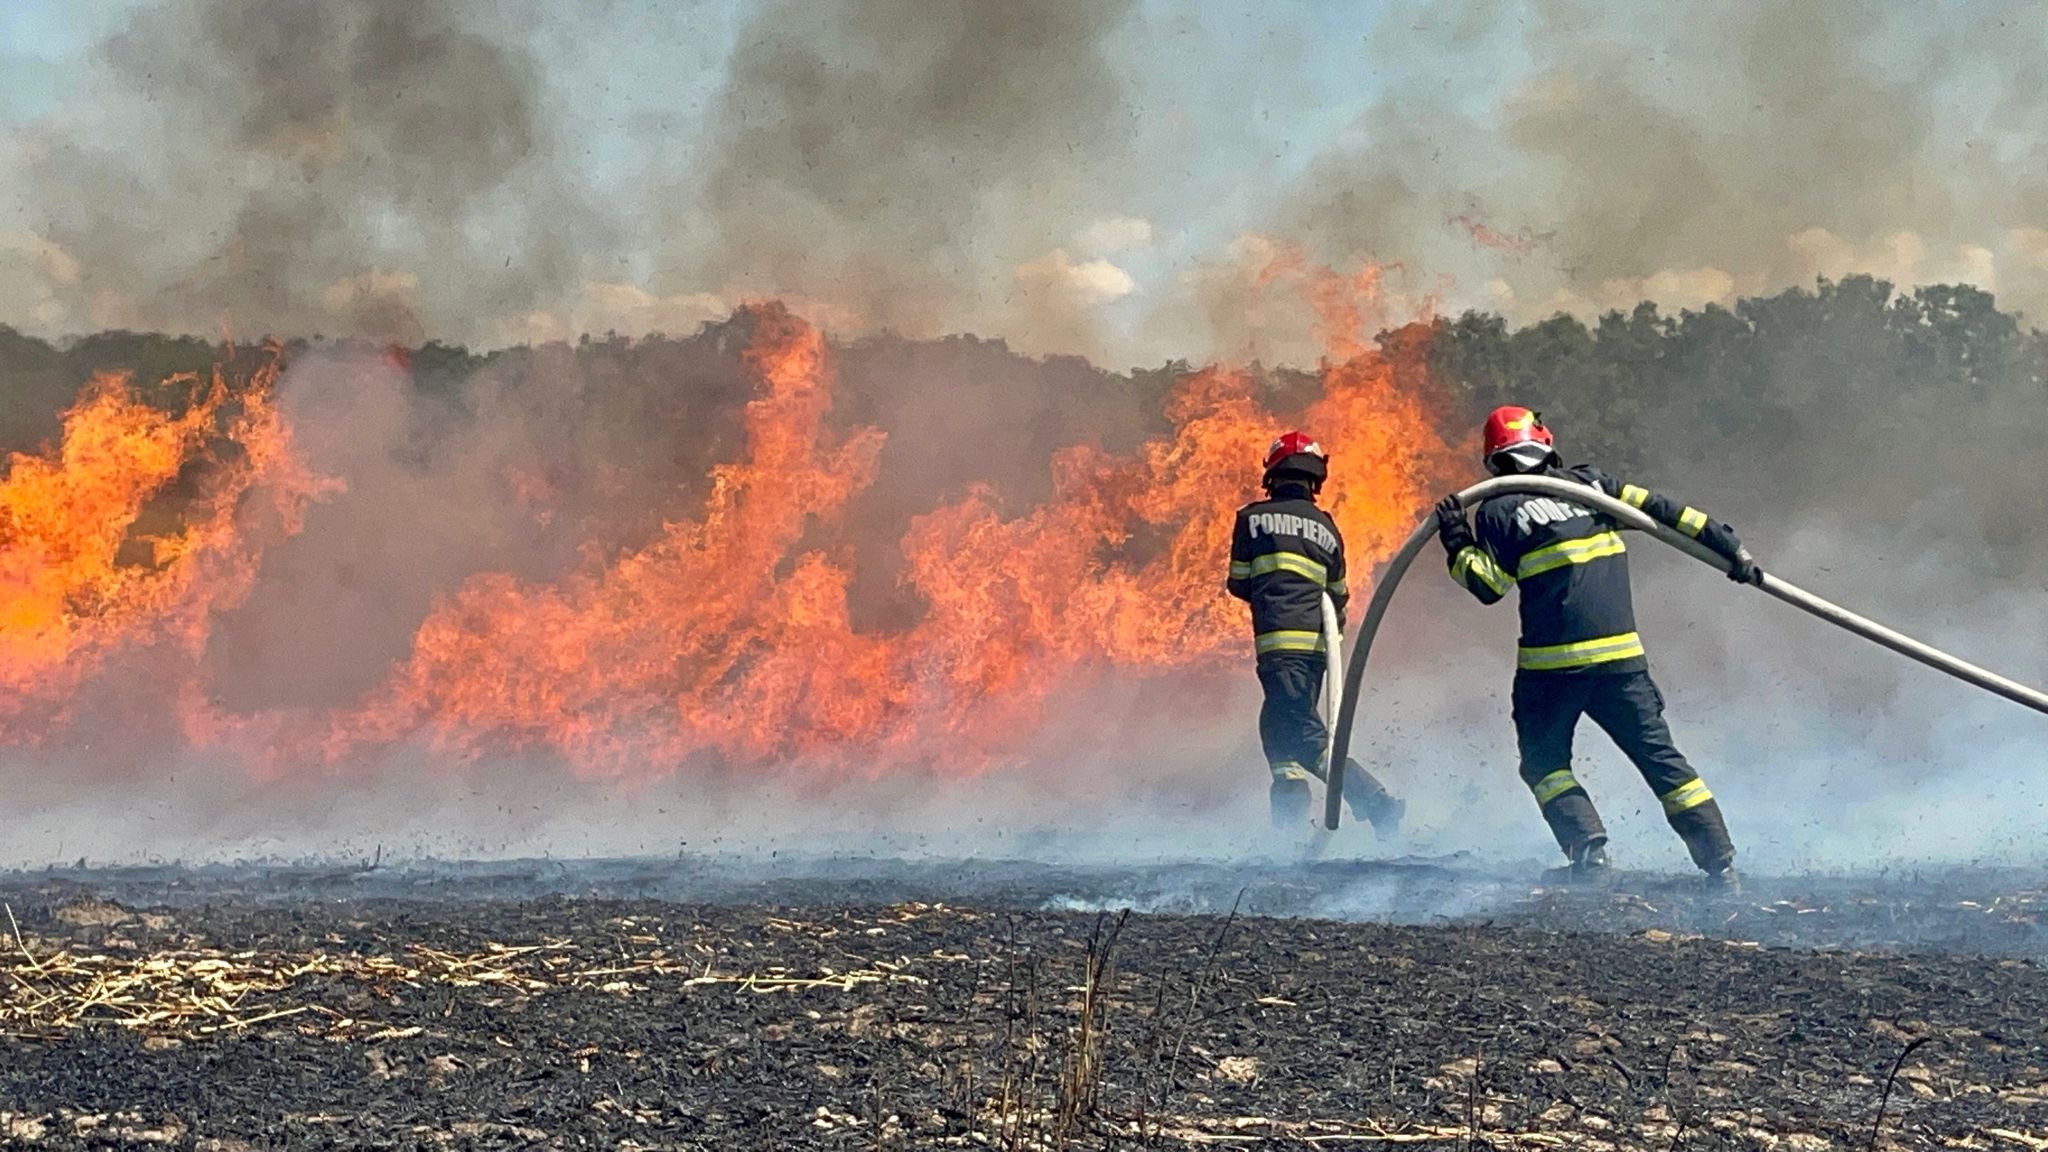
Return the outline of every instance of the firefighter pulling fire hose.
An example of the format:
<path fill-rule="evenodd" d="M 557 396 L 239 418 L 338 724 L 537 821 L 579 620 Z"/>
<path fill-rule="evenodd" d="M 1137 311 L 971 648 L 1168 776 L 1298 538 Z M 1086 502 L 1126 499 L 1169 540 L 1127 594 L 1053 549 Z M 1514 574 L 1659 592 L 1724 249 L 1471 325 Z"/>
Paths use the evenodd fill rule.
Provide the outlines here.
<path fill-rule="evenodd" d="M 1610 496 L 1577 468 L 1571 473 L 1501 475 L 1460 491 L 1444 505 L 1456 505 L 1458 526 L 1463 526 L 1463 510 L 1508 496 L 1537 497 L 1590 510 L 1621 527 L 1638 530 L 1812 615 L 1975 686 L 2048 715 L 2048 694 L 1981 668 L 1843 608 L 1756 567 L 1744 551 L 1736 561 L 1698 539 L 1706 518 L 1686 508 L 1675 527 L 1661 523 L 1642 508 L 1650 494 L 1631 485 Z M 1333 761 L 1347 756 L 1362 696 L 1364 672 L 1374 639 L 1393 595 L 1408 568 L 1435 536 L 1456 534 L 1441 515 L 1431 515 L 1383 566 L 1353 644 L 1329 751 Z M 1327 783 L 1324 826 L 1333 831 L 1339 826 L 1344 784 L 1342 773 Z M 1505 587 L 1511 574 L 1494 569 L 1473 575 L 1478 578 L 1490 576 Z M 1539 804 L 1544 803 L 1543 788 L 1536 788 Z M 1453 575 L 1457 575 L 1458 557 L 1452 557 Z M 1524 649 L 1523 666 L 1528 667 L 1529 651 Z"/>
<path fill-rule="evenodd" d="M 1344 543 L 1334 521 L 1315 502 L 1328 473 L 1328 458 L 1311 436 L 1291 431 L 1274 440 L 1262 463 L 1262 483 L 1266 496 L 1239 509 L 1234 523 L 1227 589 L 1250 606 L 1257 673 L 1266 697 L 1259 718 L 1260 739 L 1270 770 L 1269 810 L 1273 828 L 1285 832 L 1311 824 L 1312 779 L 1330 779 L 1329 765 L 1345 764 L 1338 776 L 1352 776 L 1355 809 L 1383 836 L 1393 833 L 1404 806 L 1358 765 L 1330 756 L 1330 731 L 1318 709 L 1318 697 L 1328 691 L 1333 710 L 1344 692 L 1339 680 L 1342 615 L 1348 597 Z"/>
<path fill-rule="evenodd" d="M 1468 524 L 1462 497 L 1448 495 L 1435 510 L 1451 578 L 1483 604 L 1496 604 L 1518 587 L 1521 635 L 1512 692 L 1512 715 L 1522 776 L 1577 880 L 1595 880 L 1611 875 L 1606 830 L 1592 796 L 1572 771 L 1574 733 L 1582 717 L 1590 716 L 1636 767 L 1704 877 L 1723 888 L 1736 887 L 1735 848 L 1718 801 L 1673 738 L 1635 619 L 1630 573 L 1620 523 L 1575 499 L 1515 493 L 1484 500 Z M 1762 574 L 1731 527 L 1702 512 L 1583 464 L 1565 467 L 1550 431 L 1530 409 L 1507 405 L 1490 414 L 1482 431 L 1482 462 L 1494 476 L 1545 475 L 1572 481 L 1638 509 L 1657 523 L 1695 539 L 1722 560 L 1731 579 L 1753 584 Z"/>

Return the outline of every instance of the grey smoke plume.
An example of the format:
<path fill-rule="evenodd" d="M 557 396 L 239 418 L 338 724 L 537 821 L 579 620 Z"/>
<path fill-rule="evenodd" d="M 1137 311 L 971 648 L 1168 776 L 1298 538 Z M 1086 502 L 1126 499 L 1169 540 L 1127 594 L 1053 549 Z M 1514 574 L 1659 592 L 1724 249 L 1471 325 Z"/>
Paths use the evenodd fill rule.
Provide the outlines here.
<path fill-rule="evenodd" d="M 1561 3 L 1401 6 L 1366 37 L 1383 95 L 1285 193 L 1274 230 L 1315 243 L 1329 257 L 1368 254 L 1455 276 L 1453 302 L 1497 306 L 1528 319 L 1562 308 L 1628 307 L 1645 296 L 1690 306 L 1866 270 L 1905 283 L 1966 278 L 2037 317 L 2048 311 L 2048 273 L 2039 232 L 2048 217 L 2039 171 L 2048 92 L 2040 82 L 2048 35 L 2030 5 L 1993 3 L 1947 14 L 1846 0 L 1753 6 L 1637 7 Z"/>
<path fill-rule="evenodd" d="M 749 294 L 787 294 L 840 331 L 977 332 L 1036 352 L 1081 351 L 1120 365 L 1219 354 L 1303 363 L 1319 353 L 1304 306 L 1255 286 L 1271 252 L 1243 236 L 1298 242 L 1344 271 L 1367 259 L 1399 263 L 1397 320 L 1432 295 L 1449 307 L 1494 306 L 1518 320 L 1657 300 L 1690 306 L 1866 270 L 1904 284 L 1968 279 L 2032 316 L 2048 314 L 2048 33 L 2027 4 L 1994 2 L 1946 13 L 1846 0 L 1740 7 L 1494 3 L 1399 5 L 1350 30 L 1317 11 L 1277 8 L 1254 29 L 1228 10 L 1147 12 L 1132 3 L 804 4 L 779 0 L 722 10 L 365 0 L 249 6 L 196 0 L 142 9 L 96 52 L 99 84 L 0 145 L 21 187 L 0 203 L 0 303 L 39 331 L 113 326 L 427 337 L 491 344 L 601 332 L 688 331 Z M 1139 225 L 1135 259 L 1098 226 Z M 1358 34 L 1359 61 L 1331 48 L 1338 30 Z M 650 43 L 662 59 L 611 64 Z M 640 93 L 615 106 L 604 85 Z"/>
<path fill-rule="evenodd" d="M 295 0 L 260 6 L 198 0 L 143 9 L 97 48 L 90 92 L 27 129 L 16 225 L 0 226 L 0 251 L 26 259 L 0 286 L 26 322 L 54 331 L 115 327 L 502 343 L 606 331 L 686 330 L 726 314 L 741 295 L 788 295 L 848 333 L 889 328 L 920 335 L 967 330 L 1022 338 L 1044 351 L 1090 346 L 1092 304 L 1130 290 L 1122 271 L 1065 248 L 1098 213 L 1112 214 L 1130 173 L 1118 162 L 1135 122 L 1108 41 L 1136 10 L 1131 2 L 932 5 L 893 0 L 841 5 L 769 3 L 741 10 L 729 55 L 692 62 L 696 46 L 725 32 L 713 12 L 663 13 L 604 1 L 528 8 L 450 0 Z M 674 77 L 604 69 L 570 44 L 543 57 L 536 46 L 570 38 L 665 41 L 675 70 L 702 69 L 708 110 L 665 106 Z M 602 70 L 607 82 L 661 91 L 632 105 L 632 123 L 593 125 L 588 75 Z"/>
<path fill-rule="evenodd" d="M 583 197 L 558 141 L 539 62 L 529 53 L 478 33 L 453 0 L 294 0 L 259 6 L 204 0 L 141 10 L 97 54 L 112 88 L 95 97 L 93 122 L 72 133 L 50 126 L 28 166 L 29 226 L 77 262 L 67 290 L 94 325 L 208 331 L 351 334 L 398 341 L 475 336 L 480 318 L 520 313 L 558 298 L 608 242 L 611 227 Z"/>
<path fill-rule="evenodd" d="M 720 289 L 785 293 L 826 302 L 861 326 L 929 336 L 953 324 L 1010 336 L 1015 326 L 1036 328 L 1068 301 L 1065 292 L 1035 293 L 1008 283 L 1010 266 L 1037 255 L 1073 220 L 1114 204 L 1114 187 L 1128 176 L 1103 177 L 1132 131 L 1121 78 L 1104 42 L 1134 11 L 1133 3 L 931 4 L 910 0 L 824 5 L 778 0 L 753 13 L 729 61 L 701 189 L 669 220 L 686 278 Z M 958 307 L 962 297 L 986 300 L 986 312 Z"/>

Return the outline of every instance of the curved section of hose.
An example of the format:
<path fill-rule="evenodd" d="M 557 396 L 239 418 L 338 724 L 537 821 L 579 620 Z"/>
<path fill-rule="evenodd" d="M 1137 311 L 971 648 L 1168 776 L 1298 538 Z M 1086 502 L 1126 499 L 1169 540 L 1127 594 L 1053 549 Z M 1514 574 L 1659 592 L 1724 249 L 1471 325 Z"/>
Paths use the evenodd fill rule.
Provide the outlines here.
<path fill-rule="evenodd" d="M 1325 642 L 1326 667 L 1325 684 L 1325 715 L 1339 715 L 1343 708 L 1344 690 L 1342 618 L 1331 596 L 1326 591 L 1321 597 L 1322 630 Z M 1335 731 L 1333 727 L 1326 734 L 1326 745 L 1323 751 L 1325 765 L 1340 763 L 1335 757 Z"/>
<path fill-rule="evenodd" d="M 1766 572 L 1758 589 L 1828 622 L 1973 685 L 2048 715 L 2048 694 L 1969 663 L 1852 612 Z M 1354 653 L 1346 672 L 1338 718 L 1331 735 L 1331 765 L 1342 765 L 1347 754 L 1362 695 L 1363 674 L 1377 631 L 1393 595 L 1406 571 L 1437 536 L 1435 517 L 1427 517 L 1379 571 L 1364 618 L 1349 643 Z M 1487 480 L 1459 492 L 1461 502 L 1467 509 L 1486 499 L 1511 494 L 1551 495 L 1596 508 L 1626 527 L 1639 530 L 1725 573 L 1729 562 L 1695 540 L 1652 519 L 1642 511 L 1580 483 L 1547 476 L 1511 476 Z M 1344 771 L 1331 771 L 1326 791 L 1325 826 L 1333 831 L 1339 826 Z"/>

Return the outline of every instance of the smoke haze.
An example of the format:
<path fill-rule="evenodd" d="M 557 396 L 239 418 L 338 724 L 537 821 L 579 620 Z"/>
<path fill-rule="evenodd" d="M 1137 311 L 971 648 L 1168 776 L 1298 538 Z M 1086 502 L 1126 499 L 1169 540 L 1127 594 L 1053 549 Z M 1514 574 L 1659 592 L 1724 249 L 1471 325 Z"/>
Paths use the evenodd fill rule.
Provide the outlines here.
<path fill-rule="evenodd" d="M 110 329 L 338 337 L 294 352 L 276 393 L 307 468 L 347 485 L 306 504 L 303 530 L 248 535 L 261 565 L 243 593 L 216 604 L 201 656 L 208 707 L 232 715 L 328 708 L 374 696 L 415 653 L 423 625 L 479 576 L 529 592 L 512 618 L 607 601 L 596 573 L 693 554 L 658 542 L 703 511 L 749 452 L 746 300 L 778 297 L 831 332 L 837 385 L 817 443 L 823 458 L 877 429 L 870 470 L 822 468 L 852 488 L 836 515 L 792 519 L 772 578 L 793 620 L 836 605 L 820 570 L 845 571 L 846 637 L 914 629 L 931 604 L 905 540 L 955 530 L 1000 557 L 1024 551 L 1026 530 L 1073 530 L 1117 563 L 1150 563 L 1201 513 L 1223 519 L 1249 486 L 1175 438 L 1191 421 L 1243 412 L 1254 449 L 1278 419 L 1313 414 L 1353 477 L 1364 462 L 1399 528 L 1474 472 L 1454 450 L 1490 402 L 1541 406 L 1567 448 L 1732 520 L 1771 569 L 1989 667 L 2040 684 L 2048 563 L 2038 471 L 2048 359 L 2031 327 L 2048 306 L 2048 29 L 2025 4 L 1939 12 L 1843 2 L 1682 9 L 1568 4 L 1391 5 L 1369 20 L 1339 6 L 1155 9 L 1133 3 L 578 5 L 197 2 L 135 5 L 71 63 L 53 102 L 0 117 L 0 325 L 51 338 Z M 109 777 L 107 748 L 0 754 L 22 831 L 9 863 L 120 853 L 304 852 L 379 843 L 452 853 L 671 851 L 675 844 L 1224 855 L 1265 851 L 1250 670 L 1213 653 L 1172 675 L 1124 674 L 1050 689 L 1048 730 L 970 780 L 765 757 L 767 781 L 700 760 L 653 780 L 595 784 L 530 748 L 449 767 L 444 749 L 400 738 L 381 759 L 263 783 L 206 751 L 138 752 Z M 1638 547 L 1638 605 L 1681 740 L 1724 800 L 1746 861 L 1780 868 L 2029 855 L 2047 801 L 2037 719 Z M 1426 558 L 1377 653 L 1363 753 L 1413 799 L 1411 849 L 1547 858 L 1541 825 L 1514 777 L 1505 699 L 1511 611 L 1482 613 L 1439 579 Z M 1422 354 L 1387 353 L 1421 416 L 1384 444 L 1325 399 L 1371 392 L 1272 367 L 1251 371 L 1247 407 L 1187 395 L 1186 372 L 1121 370 L 1175 360 L 1344 365 L 1379 328 L 1473 307 L 1505 317 L 1498 336 L 1435 327 Z M 31 450 L 89 374 L 50 347 L 5 342 L 8 449 Z M 1589 726 L 1586 775 L 1634 860 L 1678 859 L 1653 801 Z M 1112 618 L 1184 644 L 1236 607 L 1222 602 Z M 1997 297 L 1931 294 L 1910 310 L 1856 273 L 1901 285 L 1968 282 Z M 143 669 L 121 667 L 83 717 L 114 715 Z M 959 566 L 1005 605 L 1028 577 Z M 724 654 L 732 678 L 760 674 L 761 649 Z M 421 346 L 437 339 L 512 351 L 486 359 Z M 800 629 L 772 651 L 816 651 Z M 1354 828 L 1337 849 L 1378 850 Z"/>
<path fill-rule="evenodd" d="M 1149 10 L 1126 4 L 965 5 L 726 3 L 671 9 L 602 2 L 532 7 L 379 0 L 264 5 L 137 4 L 86 55 L 60 58 L 58 96 L 0 122 L 6 197 L 0 301 L 23 329 L 51 334 L 115 327 L 449 339 L 489 345 L 598 332 L 688 331 L 750 295 L 780 295 L 839 331 L 978 332 L 1035 352 L 1087 353 L 1113 366 L 1218 355 L 1302 361 L 1318 354 L 1303 307 L 1260 291 L 1272 243 L 1301 243 L 1314 261 L 1389 266 L 1389 290 L 1450 308 L 1485 306 L 1521 320 L 1656 301 L 1690 307 L 1866 271 L 1903 285 L 1967 279 L 2030 316 L 2048 307 L 2048 99 L 2040 82 L 2048 32 L 2022 3 L 1940 14 L 1847 0 L 1685 10 L 1557 3 L 1320 8 Z"/>

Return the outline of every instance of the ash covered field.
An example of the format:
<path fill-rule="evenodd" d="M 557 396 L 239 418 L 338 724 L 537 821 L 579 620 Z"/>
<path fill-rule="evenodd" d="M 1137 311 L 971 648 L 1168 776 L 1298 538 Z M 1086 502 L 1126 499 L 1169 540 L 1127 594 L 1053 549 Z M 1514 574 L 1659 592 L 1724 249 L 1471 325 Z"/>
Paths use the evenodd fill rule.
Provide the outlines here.
<path fill-rule="evenodd" d="M 1 1005 L 0 1123 L 10 1144 L 35 1147 L 722 1147 L 726 1148 L 1336 1146 L 1594 1148 L 2034 1148 L 2048 1135 L 2047 871 L 2001 870 L 1751 880 L 1744 894 L 1708 896 L 1677 879 L 1631 873 L 1609 890 L 1544 889 L 1458 858 L 1379 863 L 1063 867 L 1022 862 L 710 859 L 264 867 L 77 869 L 11 873 L 0 884 L 15 923 Z"/>

